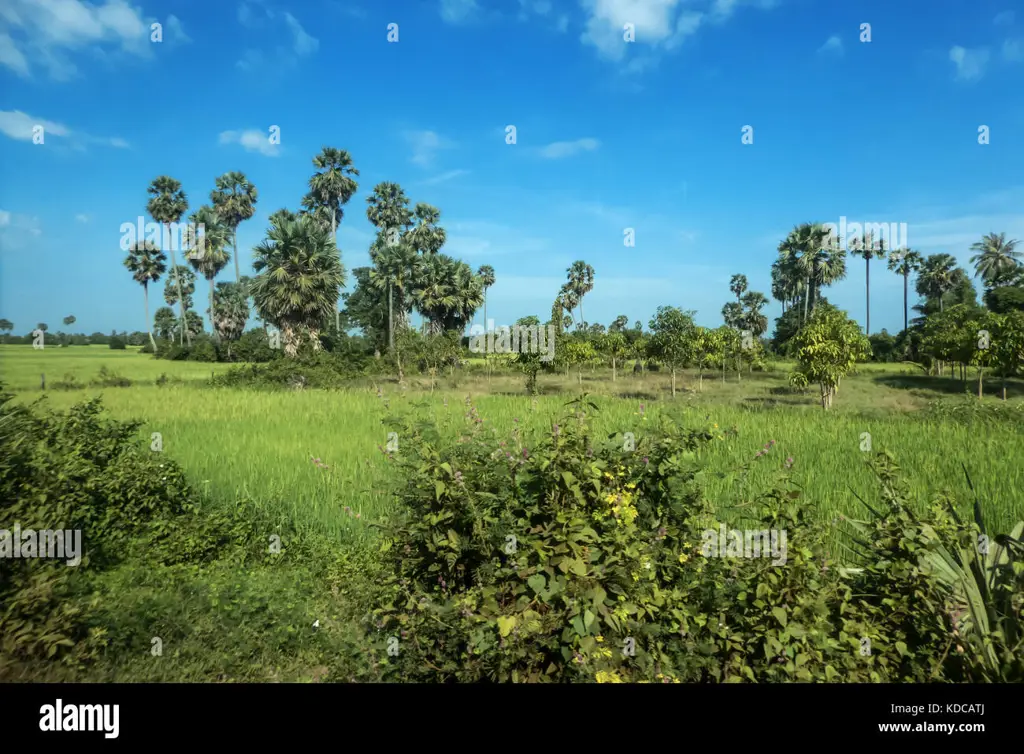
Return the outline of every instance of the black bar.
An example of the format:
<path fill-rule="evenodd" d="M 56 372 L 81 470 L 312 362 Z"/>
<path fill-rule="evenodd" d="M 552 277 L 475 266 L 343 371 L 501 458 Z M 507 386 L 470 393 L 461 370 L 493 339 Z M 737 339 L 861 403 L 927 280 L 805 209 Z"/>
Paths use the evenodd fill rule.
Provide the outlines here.
<path fill-rule="evenodd" d="M 707 686 L 674 684 L 606 685 L 354 685 L 352 684 L 0 684 L 0 717 L 4 747 L 19 741 L 86 743 L 91 747 L 135 746 L 141 743 L 203 745 L 285 744 L 309 749 L 360 745 L 366 738 L 388 747 L 403 744 L 510 747 L 529 742 L 539 746 L 558 739 L 600 745 L 619 733 L 636 748 L 662 742 L 684 749 L 698 743 L 742 748 L 753 744 L 767 749 L 797 742 L 825 746 L 884 742 L 964 745 L 1020 742 L 1020 720 L 1024 707 L 1024 685 L 775 685 L 731 684 Z M 107 739 L 99 722 L 95 731 L 41 731 L 44 704 L 55 707 L 60 698 L 65 716 L 69 705 L 118 705 L 118 737 Z M 985 729 L 942 731 L 915 727 L 982 724 Z M 910 724 L 909 732 L 881 731 L 886 724 Z M 893 705 L 920 710 L 895 711 Z"/>

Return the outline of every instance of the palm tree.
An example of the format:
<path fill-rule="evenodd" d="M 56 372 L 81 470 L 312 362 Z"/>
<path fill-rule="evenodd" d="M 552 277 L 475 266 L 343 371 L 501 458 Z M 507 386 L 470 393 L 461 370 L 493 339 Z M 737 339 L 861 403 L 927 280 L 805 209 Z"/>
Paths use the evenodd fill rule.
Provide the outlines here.
<path fill-rule="evenodd" d="M 1013 278 L 1021 266 L 1022 253 L 1016 250 L 1017 240 L 1006 240 L 1005 233 L 992 233 L 984 235 L 982 239 L 971 246 L 971 250 L 979 252 L 969 260 L 975 265 L 975 276 L 981 276 L 986 286 L 990 288 L 999 285 L 1009 278 Z"/>
<path fill-rule="evenodd" d="M 483 265 L 478 269 L 476 274 L 480 279 L 483 290 L 483 303 L 485 327 L 487 322 L 487 291 L 496 281 L 494 269 L 489 265 Z"/>
<path fill-rule="evenodd" d="M 249 315 L 248 304 L 248 298 L 246 294 L 248 278 L 244 278 L 240 283 L 224 282 L 217 283 L 214 298 L 212 317 L 213 325 L 222 342 L 226 341 L 228 345 L 228 359 L 231 355 L 231 343 L 238 339 L 242 334 Z"/>
<path fill-rule="evenodd" d="M 164 300 L 171 307 L 181 303 L 186 312 L 192 309 L 192 297 L 195 292 L 196 280 L 196 275 L 190 267 L 176 266 L 170 268 L 167 281 L 164 287 Z M 178 330 L 184 330 L 186 321 L 185 317 L 179 317 L 178 322 Z M 180 289 L 182 296 L 177 295 Z"/>
<path fill-rule="evenodd" d="M 803 302 L 804 308 L 803 321 L 807 320 L 809 312 L 809 303 L 814 291 L 814 285 L 819 278 L 819 258 L 828 239 L 828 230 L 821 225 L 810 223 L 804 223 L 795 227 L 780 244 L 778 248 L 782 265 L 791 270 L 803 280 Z"/>
<path fill-rule="evenodd" d="M 421 278 L 413 297 L 420 312 L 430 323 L 430 334 L 438 334 L 452 330 L 461 332 L 483 301 L 483 287 L 481 278 L 473 274 L 472 270 L 466 263 L 442 254 L 427 257 L 422 269 Z"/>
<path fill-rule="evenodd" d="M 232 234 L 230 227 L 222 221 L 221 216 L 213 207 L 204 205 L 190 215 L 190 227 L 185 256 L 194 269 L 207 280 L 209 288 L 209 317 L 211 332 L 217 338 L 218 333 L 214 323 L 214 278 L 220 273 L 230 260 L 230 255 L 224 248 Z"/>
<path fill-rule="evenodd" d="M 214 209 L 230 234 L 236 271 L 236 283 L 241 281 L 237 240 L 237 229 L 241 222 L 251 218 L 254 214 L 258 196 L 257 190 L 241 172 L 233 171 L 222 175 L 215 180 L 215 189 L 211 191 L 210 198 Z"/>
<path fill-rule="evenodd" d="M 403 241 L 394 246 L 384 243 L 379 236 L 371 247 L 370 253 L 373 266 L 370 270 L 369 279 L 371 286 L 380 293 L 387 293 L 388 301 L 388 337 L 389 351 L 394 352 L 394 344 L 396 296 L 400 327 L 406 327 L 406 315 L 412 302 L 411 292 L 415 286 L 422 271 L 423 257 L 417 254 L 416 250 Z"/>
<path fill-rule="evenodd" d="M 414 224 L 407 234 L 408 242 L 419 252 L 427 256 L 437 254 L 447 239 L 446 231 L 438 225 L 440 217 L 440 210 L 428 204 L 420 202 L 416 204 L 413 212 Z"/>
<path fill-rule="evenodd" d="M 593 267 L 582 260 L 578 260 L 571 265 L 567 270 L 568 278 L 568 285 L 575 295 L 580 309 L 580 327 L 585 327 L 585 321 L 582 306 L 582 302 L 585 295 L 593 290 L 595 273 Z"/>
<path fill-rule="evenodd" d="M 172 268 L 177 269 L 174 249 L 175 241 L 171 238 L 170 223 L 178 223 L 188 208 L 187 197 L 181 187 L 181 183 L 175 179 L 168 176 L 160 176 L 151 183 L 147 190 L 151 197 L 147 204 L 147 210 L 156 222 L 164 224 L 165 228 L 165 237 L 170 248 Z M 179 286 L 178 297 L 182 321 L 185 322 L 184 296 L 180 287 L 180 278 L 176 278 Z M 182 341 L 185 337 L 187 328 L 183 326 Z M 189 345 L 192 337 L 188 335 Z"/>
<path fill-rule="evenodd" d="M 73 325 L 76 321 L 76 317 L 73 315 L 69 315 L 63 318 L 63 323 L 65 326 L 69 326 Z M 148 319 L 148 314 L 147 317 Z"/>
<path fill-rule="evenodd" d="M 128 255 L 124 261 L 124 265 L 132 274 L 133 279 L 144 288 L 145 318 L 151 344 L 155 353 L 156 346 L 152 333 L 152 325 L 149 319 L 148 294 L 148 283 L 155 283 L 166 270 L 166 254 L 149 241 L 137 241 L 129 251 Z M 65 324 L 70 324 L 68 320 L 74 321 L 74 317 L 65 318 Z"/>
<path fill-rule="evenodd" d="M 337 228 L 343 218 L 343 207 L 357 191 L 358 185 L 351 176 L 359 177 L 359 172 L 353 165 L 351 155 L 345 150 L 324 146 L 318 155 L 313 158 L 313 163 L 318 171 L 309 180 L 310 190 L 303 204 L 309 211 L 315 213 L 319 210 L 329 222 L 329 228 L 336 245 L 336 234 Z"/>
<path fill-rule="evenodd" d="M 915 287 L 919 295 L 929 299 L 938 298 L 940 313 L 944 308 L 944 297 L 946 293 L 953 289 L 955 283 L 953 274 L 956 269 L 956 261 L 954 257 L 948 254 L 935 254 L 927 257 L 922 262 Z"/>
<path fill-rule="evenodd" d="M 889 255 L 888 264 L 888 269 L 903 277 L 904 299 L 904 331 L 908 330 L 908 282 L 910 274 L 920 269 L 923 258 L 917 251 L 901 249 Z"/>
<path fill-rule="evenodd" d="M 256 275 L 249 286 L 257 311 L 262 319 L 273 324 L 282 331 L 285 354 L 292 357 L 296 355 L 302 333 L 308 333 L 314 350 L 320 350 L 319 332 L 337 306 L 340 289 L 345 283 L 345 271 L 331 234 L 310 217 L 302 217 L 296 220 L 287 220 L 270 228 L 265 239 L 254 248 Z"/>
<path fill-rule="evenodd" d="M 768 319 L 760 312 L 769 302 L 768 298 L 762 293 L 755 291 L 748 291 L 741 297 L 741 303 L 746 309 L 741 318 L 744 328 L 751 331 L 755 337 L 759 337 L 768 329 Z"/>
<path fill-rule="evenodd" d="M 565 283 L 560 290 L 559 297 L 562 300 L 564 309 L 569 313 L 570 324 L 565 328 L 576 325 L 574 310 L 580 305 L 580 298 L 577 292 L 570 287 L 570 283 Z M 581 314 L 581 319 L 579 327 L 582 327 L 582 311 Z"/>
<path fill-rule="evenodd" d="M 379 233 L 385 235 L 383 240 L 388 246 L 398 242 L 399 237 L 412 225 L 413 214 L 408 208 L 409 199 L 399 184 L 388 182 L 383 182 L 374 187 L 373 191 L 367 199 L 367 219 L 377 228 Z"/>
<path fill-rule="evenodd" d="M 743 293 L 747 290 L 748 284 L 746 276 L 741 274 L 736 274 L 731 277 L 729 285 L 730 291 L 735 294 L 738 301 L 741 299 Z"/>
<path fill-rule="evenodd" d="M 886 253 L 884 239 L 879 239 L 877 243 L 870 232 L 862 238 L 856 238 L 850 251 L 855 256 L 863 257 L 865 261 L 866 275 L 866 322 L 865 333 L 870 336 L 870 261 L 875 258 L 883 261 L 886 257 Z"/>

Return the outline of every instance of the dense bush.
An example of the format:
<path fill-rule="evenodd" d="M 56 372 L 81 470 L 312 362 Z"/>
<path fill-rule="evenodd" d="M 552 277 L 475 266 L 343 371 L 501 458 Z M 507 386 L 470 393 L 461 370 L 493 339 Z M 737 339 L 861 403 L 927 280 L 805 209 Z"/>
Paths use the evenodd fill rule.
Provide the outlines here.
<path fill-rule="evenodd" d="M 244 386 L 267 389 L 303 389 L 307 388 L 330 389 L 341 389 L 349 386 L 353 378 L 359 376 L 365 368 L 368 360 L 360 354 L 327 353 L 321 352 L 314 354 L 300 351 L 298 358 L 280 358 L 265 364 L 248 364 L 236 367 L 212 379 L 215 386 L 236 387 Z"/>
<path fill-rule="evenodd" d="M 126 343 L 124 339 L 119 336 L 113 336 L 108 341 L 109 348 L 113 350 L 126 350 Z"/>
<path fill-rule="evenodd" d="M 742 516 L 746 528 L 786 532 L 789 544 L 784 568 L 765 558 L 707 557 L 699 542 L 719 527 L 700 491 L 696 452 L 712 436 L 708 430 L 682 430 L 669 423 L 625 451 L 622 437 L 595 438 L 581 409 L 595 409 L 577 402 L 575 413 L 534 444 L 514 434 L 507 443 L 487 434 L 472 407 L 467 415 L 471 430 L 450 443 L 432 426 L 401 426 L 402 452 L 392 458 L 399 467 L 399 511 L 383 527 L 383 550 L 390 563 L 372 616 L 387 679 L 426 681 L 834 681 L 1021 680 L 1019 650 L 1024 566 L 1004 564 L 1002 604 L 984 630 L 951 620 L 965 609 L 956 587 L 936 566 L 937 553 L 977 533 L 939 507 L 927 521 L 910 516 L 891 458 L 876 460 L 882 491 L 880 507 L 869 522 L 848 521 L 858 553 L 847 569 L 829 553 L 829 528 L 781 469 L 774 485 L 749 502 Z"/>

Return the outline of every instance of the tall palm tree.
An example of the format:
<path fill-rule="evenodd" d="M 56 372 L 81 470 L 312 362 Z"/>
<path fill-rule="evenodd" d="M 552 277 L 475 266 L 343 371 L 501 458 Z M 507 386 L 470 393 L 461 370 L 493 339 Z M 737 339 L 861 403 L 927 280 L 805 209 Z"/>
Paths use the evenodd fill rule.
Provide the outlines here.
<path fill-rule="evenodd" d="M 413 300 L 412 293 L 422 272 L 424 258 L 417 254 L 416 250 L 403 241 L 395 245 L 385 244 L 379 236 L 372 246 L 370 254 L 373 265 L 370 270 L 369 279 L 371 286 L 381 294 L 386 293 L 388 298 L 388 343 L 389 351 L 394 352 L 395 313 L 397 304 L 399 327 L 404 328 L 407 322 L 406 315 Z"/>
<path fill-rule="evenodd" d="M 874 259 L 885 260 L 886 254 L 884 239 L 875 240 L 870 232 L 861 237 L 856 238 L 850 251 L 854 256 L 863 257 L 865 261 L 866 277 L 866 322 L 865 333 L 870 336 L 870 261 Z"/>
<path fill-rule="evenodd" d="M 213 326 L 222 342 L 226 341 L 228 346 L 228 357 L 231 357 L 231 344 L 242 335 L 249 315 L 247 289 L 248 278 L 244 278 L 240 283 L 222 282 L 216 284 L 212 316 Z"/>
<path fill-rule="evenodd" d="M 938 298 L 940 313 L 944 308 L 944 295 L 954 288 L 954 272 L 957 268 L 955 258 L 948 254 L 933 254 L 924 259 L 920 268 L 915 287 L 919 295 L 923 296 L 927 299 Z"/>
<path fill-rule="evenodd" d="M 566 283 L 561 287 L 559 296 L 562 300 L 564 309 L 568 312 L 568 316 L 571 321 L 566 327 L 576 326 L 574 311 L 580 304 L 580 297 L 576 290 L 570 287 L 571 283 Z M 582 313 L 579 327 L 582 327 Z"/>
<path fill-rule="evenodd" d="M 155 283 L 166 270 L 166 254 L 149 241 L 137 241 L 130 250 L 124 262 L 125 267 L 131 272 L 133 279 L 144 288 L 145 315 L 150 342 L 155 353 L 156 346 L 152 333 L 152 326 L 148 312 L 148 283 Z M 72 317 L 64 319 L 67 324 L 67 319 L 75 319 Z"/>
<path fill-rule="evenodd" d="M 585 321 L 582 306 L 582 302 L 585 295 L 593 290 L 595 273 L 593 267 L 582 260 L 578 260 L 571 265 L 567 270 L 569 287 L 575 295 L 580 309 L 580 327 L 585 327 Z"/>
<path fill-rule="evenodd" d="M 768 319 L 760 312 L 769 302 L 768 298 L 761 292 L 753 291 L 748 291 L 741 297 L 741 304 L 746 309 L 741 318 L 744 328 L 751 331 L 755 337 L 759 337 L 768 329 Z"/>
<path fill-rule="evenodd" d="M 193 303 L 192 298 L 196 288 L 196 275 L 190 267 L 182 266 L 175 266 L 170 268 L 167 280 L 164 287 L 164 299 L 170 308 L 181 303 L 186 312 L 191 310 Z M 186 318 L 178 318 L 178 329 L 185 329 Z"/>
<path fill-rule="evenodd" d="M 420 202 L 416 204 L 413 212 L 414 224 L 407 234 L 409 243 L 419 252 L 426 255 L 437 254 L 447 239 L 446 231 L 438 225 L 440 218 L 440 210 L 428 204 Z"/>
<path fill-rule="evenodd" d="M 487 291 L 496 281 L 494 269 L 489 265 L 483 265 L 478 269 L 476 274 L 480 279 L 483 290 L 483 302 L 485 329 L 487 321 Z"/>
<path fill-rule="evenodd" d="M 232 235 L 232 231 L 213 207 L 204 205 L 190 215 L 190 224 L 186 258 L 195 270 L 207 280 L 209 289 L 209 317 L 211 333 L 217 338 L 218 332 L 214 324 L 214 278 L 220 273 L 230 260 L 230 254 L 224 249 Z"/>
<path fill-rule="evenodd" d="M 920 253 L 911 250 L 901 249 L 892 253 L 888 260 L 888 269 L 903 277 L 904 319 L 904 331 L 908 330 L 908 282 L 910 274 L 920 269 L 923 259 Z"/>
<path fill-rule="evenodd" d="M 175 241 L 171 236 L 170 223 L 178 223 L 188 208 L 187 196 L 183 190 L 179 181 L 169 176 L 159 176 L 150 185 L 147 190 L 151 197 L 147 204 L 147 210 L 156 222 L 161 223 L 166 227 L 164 236 L 170 249 L 172 268 L 177 268 L 176 260 L 174 251 Z M 176 278 L 178 282 L 178 297 L 182 322 L 185 323 L 185 317 L 184 296 L 180 287 L 180 279 Z M 183 343 L 186 336 L 191 345 L 191 335 L 185 332 L 188 328 L 183 325 L 181 338 Z"/>
<path fill-rule="evenodd" d="M 986 286 L 991 288 L 999 285 L 1009 278 L 1013 278 L 1021 265 L 1022 252 L 1016 250 L 1019 240 L 1006 240 L 1006 233 L 997 234 L 993 232 L 985 235 L 982 239 L 971 246 L 971 250 L 979 252 L 969 260 L 975 265 L 975 276 L 981 276 Z"/>
<path fill-rule="evenodd" d="M 215 181 L 215 188 L 209 196 L 217 214 L 230 233 L 236 272 L 236 284 L 241 281 L 237 240 L 237 229 L 242 221 L 250 219 L 254 214 L 258 196 L 257 188 L 241 172 L 233 171 L 219 176 Z"/>
<path fill-rule="evenodd" d="M 313 159 L 313 165 L 318 171 L 309 180 L 310 190 L 304 203 L 308 210 L 314 211 L 321 207 L 325 217 L 329 217 L 329 229 L 336 244 L 336 230 L 343 218 L 343 207 L 357 191 L 358 185 L 352 176 L 359 177 L 359 171 L 353 165 L 351 155 L 345 150 L 325 146 Z"/>
<path fill-rule="evenodd" d="M 449 331 L 463 331 L 473 314 L 483 301 L 483 288 L 481 278 L 474 274 L 467 264 L 443 254 L 437 254 L 426 258 L 421 275 L 421 281 L 413 295 L 418 309 L 429 322 L 431 335 Z"/>
<path fill-rule="evenodd" d="M 413 214 L 408 208 L 409 200 L 404 191 L 399 184 L 390 182 L 383 182 L 375 186 L 371 194 L 366 200 L 368 206 L 366 212 L 367 218 L 384 236 L 384 242 L 389 244 L 393 241 L 397 242 L 399 236 L 403 234 L 413 224 Z"/>
<path fill-rule="evenodd" d="M 254 270 L 258 273 L 252 280 L 249 287 L 257 311 L 262 319 L 273 324 L 281 330 L 286 355 L 295 357 L 302 334 L 308 334 L 314 350 L 320 350 L 319 332 L 337 307 L 339 292 L 345 281 L 345 271 L 331 234 L 312 218 L 303 217 L 271 226 L 265 238 L 254 249 Z"/>
<path fill-rule="evenodd" d="M 740 300 L 743 294 L 747 289 L 748 283 L 746 276 L 741 274 L 736 274 L 731 277 L 729 285 L 730 291 L 736 296 L 738 302 Z"/>
<path fill-rule="evenodd" d="M 810 302 L 818 286 L 839 272 L 835 269 L 836 263 L 832 258 L 833 251 L 826 248 L 829 232 L 823 225 L 811 223 L 804 223 L 795 227 L 780 244 L 778 248 L 783 265 L 787 266 L 803 279 L 803 322 L 808 319 Z"/>

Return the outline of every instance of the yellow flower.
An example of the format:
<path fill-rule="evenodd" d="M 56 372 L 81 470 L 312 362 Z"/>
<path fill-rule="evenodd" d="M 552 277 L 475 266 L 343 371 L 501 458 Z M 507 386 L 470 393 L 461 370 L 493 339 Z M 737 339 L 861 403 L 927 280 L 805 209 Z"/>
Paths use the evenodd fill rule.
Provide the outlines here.
<path fill-rule="evenodd" d="M 600 643 L 604 641 L 603 636 L 599 635 L 595 637 L 595 638 L 598 643 Z"/>
<path fill-rule="evenodd" d="M 679 556 L 679 563 L 682 564 L 686 562 L 690 558 L 685 553 L 681 553 Z"/>
<path fill-rule="evenodd" d="M 719 425 L 716 423 L 712 426 L 716 429 L 717 429 Z"/>
<path fill-rule="evenodd" d="M 596 672 L 596 679 L 597 683 L 624 683 L 617 674 L 613 672 L 601 671 Z"/>

